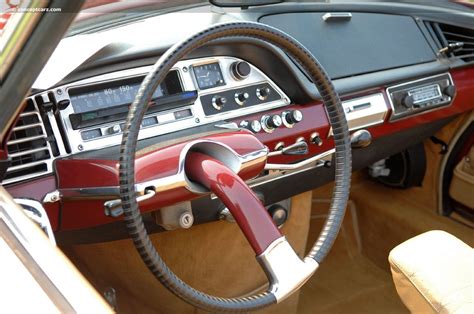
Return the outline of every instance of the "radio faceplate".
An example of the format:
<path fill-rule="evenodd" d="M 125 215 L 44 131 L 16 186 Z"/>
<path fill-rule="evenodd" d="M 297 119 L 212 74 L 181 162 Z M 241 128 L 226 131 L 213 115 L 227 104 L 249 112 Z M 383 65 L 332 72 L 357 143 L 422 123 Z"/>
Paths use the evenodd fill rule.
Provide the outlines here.
<path fill-rule="evenodd" d="M 409 82 L 393 86 L 387 88 L 387 92 L 393 112 L 391 116 L 391 121 L 399 119 L 439 107 L 450 105 L 454 98 L 456 93 L 456 89 L 449 73 L 446 73 Z"/>
<path fill-rule="evenodd" d="M 163 87 L 142 123 L 139 139 L 147 138 L 224 120 L 288 105 L 290 101 L 283 91 L 256 67 L 249 63 L 250 71 L 246 77 L 235 77 L 232 72 L 232 64 L 245 61 L 231 57 L 214 57 L 179 61 L 172 70 L 179 77 L 180 90 L 175 89 L 175 93 L 166 93 L 167 87 Z M 65 140 L 68 141 L 71 153 L 89 151 L 120 144 L 124 122 L 129 105 L 139 87 L 120 83 L 142 77 L 147 74 L 151 67 L 141 67 L 107 74 L 76 82 L 56 88 L 54 93 L 59 112 L 59 121 L 64 129 Z M 270 97 L 260 100 L 257 106 L 230 96 L 225 102 L 217 106 L 212 102 L 201 102 L 206 98 L 216 99 L 221 95 L 245 93 L 254 98 L 259 96 L 258 92 L 260 86 L 268 86 L 272 93 Z M 211 75 L 206 73 L 205 64 L 210 64 L 221 69 L 220 83 L 213 84 Z M 80 107 L 71 102 L 82 96 Z M 82 108 L 88 108 L 93 111 L 83 112 Z M 87 92 L 78 96 L 77 90 Z M 102 103 L 98 106 L 94 105 L 94 100 Z M 104 106 L 104 102 L 110 102 L 111 106 Z M 81 112 L 75 112 L 75 108 L 81 108 Z M 194 71 L 194 67 L 199 67 L 200 71 Z"/>

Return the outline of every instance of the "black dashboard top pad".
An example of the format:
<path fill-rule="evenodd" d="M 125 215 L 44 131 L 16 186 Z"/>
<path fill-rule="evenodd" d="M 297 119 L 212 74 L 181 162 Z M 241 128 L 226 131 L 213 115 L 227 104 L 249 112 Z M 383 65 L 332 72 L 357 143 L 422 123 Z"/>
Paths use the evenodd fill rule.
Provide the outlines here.
<path fill-rule="evenodd" d="M 311 12 L 307 13 L 300 12 L 270 15 L 260 18 L 259 22 L 281 29 L 294 37 L 310 50 L 324 66 L 329 75 L 334 79 L 427 62 L 436 60 L 436 56 L 428 44 L 421 31 L 412 17 L 382 14 L 360 13 L 352 13 L 351 19 L 323 19 L 324 13 Z"/>

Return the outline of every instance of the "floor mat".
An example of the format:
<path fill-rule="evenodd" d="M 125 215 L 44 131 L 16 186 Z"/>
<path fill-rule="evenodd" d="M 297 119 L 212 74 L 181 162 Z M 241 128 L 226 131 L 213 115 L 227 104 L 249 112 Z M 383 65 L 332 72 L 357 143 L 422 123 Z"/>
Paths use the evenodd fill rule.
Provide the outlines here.
<path fill-rule="evenodd" d="M 389 272 L 380 268 L 361 253 L 361 244 L 354 204 L 350 203 L 343 225 L 333 248 L 313 277 L 305 284 L 301 291 L 298 309 L 298 313 L 409 313 L 398 297 Z M 315 199 L 313 205 L 309 239 L 308 243 L 312 244 L 318 235 L 326 217 L 328 205 L 328 201 Z"/>

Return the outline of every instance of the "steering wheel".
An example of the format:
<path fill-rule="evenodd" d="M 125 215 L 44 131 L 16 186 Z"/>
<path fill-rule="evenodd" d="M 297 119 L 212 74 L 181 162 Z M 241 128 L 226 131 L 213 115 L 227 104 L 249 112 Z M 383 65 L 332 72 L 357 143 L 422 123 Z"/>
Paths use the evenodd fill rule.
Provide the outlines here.
<path fill-rule="evenodd" d="M 147 267 L 164 286 L 177 296 L 196 307 L 213 312 L 235 312 L 256 310 L 280 302 L 297 290 L 311 277 L 330 250 L 341 226 L 344 215 L 350 189 L 351 165 L 351 151 L 349 133 L 346 119 L 339 97 L 328 76 L 314 56 L 303 45 L 287 34 L 270 26 L 251 22 L 232 22 L 214 25 L 187 38 L 171 47 L 153 66 L 141 85 L 134 101 L 131 106 L 125 123 L 120 151 L 120 194 L 126 226 L 136 248 Z M 328 217 L 316 242 L 305 258 L 301 260 L 278 230 L 263 206 L 244 181 L 235 174 L 236 169 L 231 169 L 214 155 L 197 152 L 191 153 L 186 160 L 186 173 L 190 179 L 213 191 L 231 211 L 256 253 L 258 261 L 267 275 L 269 282 L 268 290 L 260 294 L 242 298 L 224 298 L 210 295 L 192 288 L 175 275 L 161 258 L 151 242 L 143 223 L 136 197 L 135 170 L 135 157 L 138 135 L 144 115 L 154 92 L 174 65 L 189 53 L 211 41 L 235 36 L 255 38 L 277 46 L 293 58 L 306 72 L 311 78 L 318 90 L 326 107 L 333 133 L 335 145 L 335 183 Z M 230 191 L 230 186 L 239 188 L 237 193 Z"/>

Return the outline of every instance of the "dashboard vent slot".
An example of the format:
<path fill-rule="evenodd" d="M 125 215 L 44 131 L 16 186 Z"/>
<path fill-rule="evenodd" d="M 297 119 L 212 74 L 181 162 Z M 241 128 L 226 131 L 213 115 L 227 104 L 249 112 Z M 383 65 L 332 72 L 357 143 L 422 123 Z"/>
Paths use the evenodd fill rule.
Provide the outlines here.
<path fill-rule="evenodd" d="M 448 49 L 447 57 L 458 58 L 466 62 L 474 62 L 474 29 L 460 27 L 452 25 L 439 23 L 432 23 L 428 23 L 431 27 L 436 36 L 441 48 L 450 46 L 458 48 Z"/>
<path fill-rule="evenodd" d="M 13 129 L 7 142 L 7 152 L 11 162 L 2 184 L 6 184 L 39 176 L 51 172 L 52 157 L 50 144 L 49 144 L 41 116 L 36 106 L 32 100 L 28 98 L 26 107 L 20 115 Z"/>

